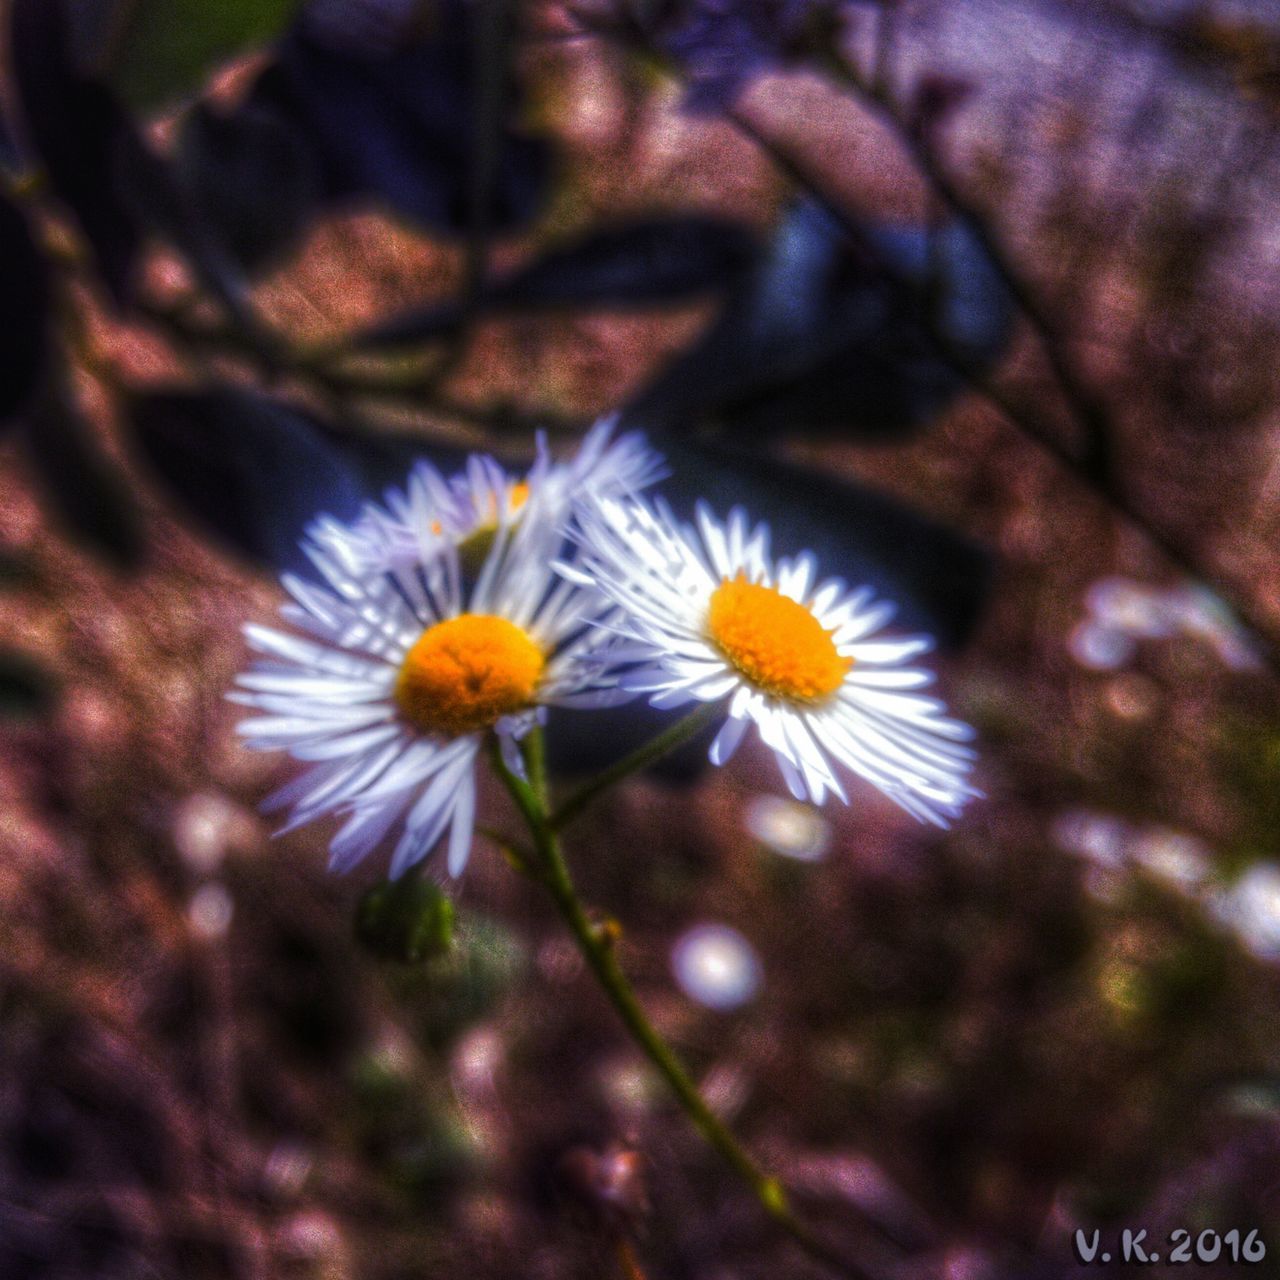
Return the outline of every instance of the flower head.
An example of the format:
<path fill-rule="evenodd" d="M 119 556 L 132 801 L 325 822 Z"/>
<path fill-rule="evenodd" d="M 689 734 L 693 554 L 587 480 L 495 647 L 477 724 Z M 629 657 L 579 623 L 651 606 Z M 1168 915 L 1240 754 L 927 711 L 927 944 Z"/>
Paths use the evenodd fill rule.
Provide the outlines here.
<path fill-rule="evenodd" d="M 944 826 L 976 792 L 966 782 L 974 752 L 963 743 L 973 735 L 967 726 L 947 717 L 939 700 L 914 692 L 931 682 L 932 674 L 904 664 L 931 646 L 927 638 L 888 638 L 878 635 L 895 610 L 866 587 L 850 592 L 839 580 L 817 581 L 813 555 L 772 561 L 767 525 L 752 526 L 738 509 L 723 523 L 700 505 L 695 527 L 678 523 L 664 504 L 606 498 L 588 502 L 577 512 L 575 536 L 583 551 L 573 563 L 558 566 L 568 581 L 594 584 L 621 612 L 610 624 L 620 638 L 596 657 L 619 670 L 620 687 L 647 693 L 656 707 L 726 700 L 726 719 L 711 748 L 712 762 L 725 763 L 752 723 L 772 750 L 793 795 L 820 803 L 828 792 L 847 798 L 834 764 L 860 775 L 915 816 Z"/>
<path fill-rule="evenodd" d="M 588 492 L 602 497 L 641 491 L 666 474 L 663 462 L 637 432 L 614 438 L 615 418 L 603 418 L 591 428 L 572 457 L 560 463 L 549 460 L 542 440 L 533 470 L 520 476 L 509 471 L 490 455 L 471 454 L 460 474 L 448 478 L 425 459 L 414 466 L 404 490 L 389 489 L 382 505 L 370 504 L 351 527 L 324 517 L 309 531 L 314 541 L 363 571 L 379 571 L 422 562 L 443 540 L 459 546 L 462 567 L 473 575 L 481 568 L 500 524 L 518 522 L 537 476 L 539 518 L 556 528 L 567 522 L 575 499 Z"/>
<path fill-rule="evenodd" d="M 397 508 L 369 507 L 351 527 L 327 518 L 313 526 L 305 549 L 324 581 L 321 587 L 288 574 L 282 582 L 292 598 L 281 613 L 303 635 L 252 625 L 245 629 L 250 645 L 266 658 L 240 677 L 234 698 L 263 713 L 239 725 L 249 747 L 285 750 L 311 767 L 267 800 L 268 808 L 292 808 L 287 830 L 331 812 L 347 817 L 331 848 L 331 867 L 344 870 L 365 857 L 399 824 L 391 868 L 393 877 L 421 860 L 448 831 L 448 872 L 460 873 L 471 846 L 476 799 L 475 765 L 487 739 L 494 734 L 510 767 L 520 772 L 518 741 L 544 716 L 547 705 L 603 706 L 626 698 L 591 655 L 609 633 L 592 627 L 610 607 L 600 596 L 557 578 L 551 566 L 564 547 L 567 489 L 601 480 L 596 470 L 611 450 L 597 434 L 584 461 L 553 465 L 543 452 L 513 500 L 513 485 L 492 459 L 474 458 L 462 479 L 446 482 L 433 470 L 421 469 Z M 470 567 L 463 562 L 476 529 L 467 512 L 489 512 L 488 498 L 495 498 L 483 552 Z M 628 459 L 641 457 L 634 443 L 626 446 Z"/>

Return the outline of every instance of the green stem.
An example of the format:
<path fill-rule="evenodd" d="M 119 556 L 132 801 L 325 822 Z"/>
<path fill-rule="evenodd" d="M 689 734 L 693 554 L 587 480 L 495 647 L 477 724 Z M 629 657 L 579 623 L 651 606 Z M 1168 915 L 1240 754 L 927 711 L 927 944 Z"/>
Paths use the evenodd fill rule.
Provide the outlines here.
<path fill-rule="evenodd" d="M 494 740 L 490 747 L 493 766 L 528 824 L 537 861 L 530 874 L 547 889 L 587 964 L 636 1044 L 666 1081 L 680 1105 L 703 1137 L 748 1185 L 765 1211 L 812 1257 L 851 1280 L 867 1280 L 865 1272 L 818 1240 L 792 1211 L 782 1181 L 759 1166 L 702 1097 L 690 1075 L 646 1015 L 615 954 L 616 933 L 593 924 L 576 889 L 557 834 L 545 811 L 546 782 L 541 731 L 536 729 L 521 744 L 530 781 L 519 778 L 508 769 Z M 647 762 L 689 738 L 710 719 L 715 708 L 701 707 L 653 741 L 665 741 L 661 750 L 640 750 L 627 759 Z M 598 779 L 573 798 L 584 805 L 608 784 Z M 614 768 L 606 772 L 613 781 L 631 771 Z"/>
<path fill-rule="evenodd" d="M 604 770 L 567 799 L 545 821 L 551 831 L 560 832 L 602 793 L 623 778 L 647 768 L 688 741 L 724 711 L 720 703 L 704 703 L 635 750 Z"/>

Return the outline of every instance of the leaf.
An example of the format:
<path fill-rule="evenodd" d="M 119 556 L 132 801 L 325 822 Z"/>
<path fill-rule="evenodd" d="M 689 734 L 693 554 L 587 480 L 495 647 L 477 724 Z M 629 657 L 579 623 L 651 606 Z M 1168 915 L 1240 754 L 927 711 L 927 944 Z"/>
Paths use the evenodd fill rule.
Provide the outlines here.
<path fill-rule="evenodd" d="M 151 149 L 110 90 L 77 70 L 61 0 L 15 0 L 11 18 L 15 71 L 29 136 L 49 175 L 53 190 L 72 212 L 92 249 L 109 292 L 118 307 L 127 307 L 132 300 L 143 237 L 149 227 L 168 239 L 191 263 L 203 284 L 218 298 L 238 323 L 267 341 L 249 306 L 246 287 L 229 252 L 197 204 L 185 200 L 166 159 Z"/>
<path fill-rule="evenodd" d="M 0 331 L 5 335 L 0 351 L 0 432 L 8 429 L 14 418 L 27 404 L 44 376 L 48 357 L 50 288 L 48 264 L 33 240 L 26 218 L 6 197 L 0 194 Z"/>
<path fill-rule="evenodd" d="M 216 386 L 205 389 L 154 392 L 135 397 L 131 406 L 134 431 L 141 452 L 177 505 L 192 517 L 196 526 L 256 564 L 310 574 L 311 567 L 297 544 L 307 524 L 322 512 L 349 520 L 358 510 L 366 494 L 358 468 L 315 419 L 283 402 L 237 388 Z"/>
<path fill-rule="evenodd" d="M 13 133 L 7 113 L 0 111 L 0 168 L 10 174 L 18 174 L 24 167 L 22 154 Z"/>
<path fill-rule="evenodd" d="M 340 202 L 377 201 L 425 231 L 457 236 L 468 228 L 474 105 L 472 86 L 475 71 L 470 10 L 452 6 L 431 35 L 383 54 L 359 48 L 335 48 L 298 25 L 278 44 L 276 62 L 257 80 L 249 101 L 268 106 L 287 117 L 315 155 L 328 200 Z M 550 144 L 508 126 L 503 132 L 490 208 L 492 231 L 510 230 L 529 221 L 542 206 L 552 176 Z"/>
<path fill-rule="evenodd" d="M 334 442 L 359 476 L 363 491 L 376 500 L 389 488 L 403 489 L 411 470 L 418 461 L 428 460 L 447 476 L 463 470 L 472 451 L 461 447 L 427 443 L 410 435 L 400 434 L 371 434 L 358 438 Z M 502 458 L 502 451 L 495 451 L 499 461 L 515 470 L 519 470 L 519 462 Z"/>
<path fill-rule="evenodd" d="M 267 43 L 285 30 L 300 5 L 297 0 L 143 0 L 114 4 L 119 30 L 111 44 L 106 79 L 128 104 L 139 111 L 155 109 L 198 92 L 211 71 L 231 56 Z"/>
<path fill-rule="evenodd" d="M 100 272 L 116 305 L 127 305 L 134 288 L 141 233 L 136 216 L 123 202 L 117 181 L 116 160 L 121 148 L 143 146 L 132 122 L 107 89 L 82 75 L 74 63 L 62 0 L 13 0 L 10 18 L 12 62 L 27 137 L 47 173 L 52 190 L 67 207 L 91 247 Z"/>
<path fill-rule="evenodd" d="M 472 60 L 471 95 L 472 134 L 466 177 L 466 287 L 468 294 L 475 292 L 487 273 L 496 192 L 505 145 L 507 92 L 515 51 L 513 23 L 515 0 L 490 0 L 474 10 L 474 31 L 470 55 Z"/>
<path fill-rule="evenodd" d="M 0 591 L 16 590 L 30 588 L 38 584 L 40 577 L 35 561 L 26 553 L 14 550 L 0 548 Z"/>
<path fill-rule="evenodd" d="M 254 338 L 260 348 L 269 355 L 274 349 L 276 339 L 261 324 L 253 308 L 247 284 L 229 249 L 202 207 L 181 188 L 170 162 L 136 137 L 123 141 L 117 156 L 118 179 L 124 200 L 140 222 L 168 241 L 188 260 L 201 284 L 216 298 L 241 330 Z"/>
<path fill-rule="evenodd" d="M 264 273 L 280 264 L 299 240 L 320 201 L 320 183 L 315 158 L 288 118 L 268 104 L 248 102 L 232 113 L 222 114 L 202 103 L 186 115 L 176 147 L 176 176 L 188 206 L 200 210 L 238 265 L 250 274 Z"/>
<path fill-rule="evenodd" d="M 939 228 L 863 225 L 856 246 L 833 217 L 815 203 L 801 202 L 785 217 L 746 281 L 705 335 L 641 390 L 623 415 L 627 424 L 659 431 L 702 419 L 738 435 L 838 433 L 867 440 L 904 438 L 928 424 L 965 387 L 965 380 L 943 356 L 930 332 L 934 324 L 975 369 L 987 368 L 1006 346 L 1012 328 L 1012 307 L 995 270 L 969 231 L 959 222 Z"/>
<path fill-rule="evenodd" d="M 144 539 L 141 520 L 124 475 L 101 452 L 88 425 L 62 382 L 55 380 L 48 383 L 26 417 L 23 440 L 37 480 L 54 513 L 71 538 L 120 570 L 134 571 L 144 560 Z"/>
<path fill-rule="evenodd" d="M 450 334 L 470 313 L 525 312 L 571 307 L 642 308 L 686 300 L 736 284 L 757 248 L 756 238 L 744 224 L 711 216 L 692 214 L 646 219 L 593 229 L 581 236 L 553 246 L 525 266 L 495 278 L 484 287 L 470 310 L 462 299 L 412 311 L 377 326 L 353 344 L 362 347 L 386 346 L 417 342 Z"/>
<path fill-rule="evenodd" d="M 29 657 L 11 650 L 0 650 L 0 718 L 9 720 L 38 718 L 47 714 L 53 707 L 56 697 L 54 683 L 46 671 Z"/>
<path fill-rule="evenodd" d="M 454 939 L 454 906 L 450 899 L 433 880 L 419 875 L 407 875 L 395 880 L 382 881 L 366 891 L 357 904 L 354 923 L 357 940 L 373 956 L 403 964 L 417 964 L 447 955 L 452 948 Z"/>

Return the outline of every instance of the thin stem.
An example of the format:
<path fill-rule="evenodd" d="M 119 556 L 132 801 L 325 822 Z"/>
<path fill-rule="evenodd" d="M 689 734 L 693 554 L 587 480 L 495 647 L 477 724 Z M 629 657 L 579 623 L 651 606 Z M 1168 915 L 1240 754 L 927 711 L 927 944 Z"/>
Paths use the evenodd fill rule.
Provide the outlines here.
<path fill-rule="evenodd" d="M 631 1242 L 623 1235 L 618 1235 L 615 1244 L 615 1249 L 621 1272 L 626 1280 L 648 1280 Z"/>
<path fill-rule="evenodd" d="M 1006 289 L 1033 329 L 1055 377 L 1086 437 L 1083 462 L 1100 483 L 1112 482 L 1115 427 L 1104 405 L 1078 373 L 1066 353 L 1057 323 L 1029 281 L 1024 277 L 991 224 L 952 180 L 932 149 L 927 132 L 904 121 L 883 76 L 878 71 L 868 80 L 833 47 L 819 50 L 821 64 L 835 82 L 857 94 L 895 129 L 915 164 L 943 205 L 969 229 L 994 267 Z"/>
<path fill-rule="evenodd" d="M 530 435 L 537 428 L 553 434 L 575 435 L 582 429 L 579 421 L 550 414 L 528 415 L 511 404 L 478 404 L 456 399 L 435 386 L 440 370 L 388 370 L 363 372 L 342 367 L 345 351 L 339 346 L 294 351 L 282 345 L 272 353 L 264 353 L 251 336 L 225 321 L 207 321 L 187 315 L 180 309 L 145 298 L 138 301 L 135 309 L 185 352 L 222 354 L 242 361 L 273 382 L 285 376 L 310 385 L 350 418 L 349 403 L 356 400 L 399 408 L 426 409 L 465 428 L 500 434 Z M 375 434 L 376 428 L 362 424 L 362 428 Z"/>
<path fill-rule="evenodd" d="M 690 1075 L 646 1015 L 615 954 L 617 930 L 593 924 L 576 889 L 556 832 L 552 829 L 538 796 L 545 787 L 541 733 L 537 728 L 525 739 L 524 756 L 532 780 L 520 779 L 508 769 L 495 742 L 490 750 L 492 765 L 528 823 L 538 861 L 531 874 L 546 887 L 587 964 L 634 1041 L 666 1081 L 680 1105 L 703 1137 L 749 1186 L 763 1208 L 810 1256 L 851 1280 L 866 1280 L 866 1272 L 822 1243 L 795 1215 L 781 1181 L 758 1165 L 702 1097 Z M 686 738 L 709 717 L 702 707 L 672 728 L 694 724 L 682 734 Z"/>
<path fill-rule="evenodd" d="M 694 737 L 718 715 L 724 713 L 720 703 L 704 703 L 635 750 L 604 770 L 567 799 L 547 819 L 547 825 L 553 832 L 561 831 L 595 800 L 599 795 L 625 777 L 649 767 Z"/>

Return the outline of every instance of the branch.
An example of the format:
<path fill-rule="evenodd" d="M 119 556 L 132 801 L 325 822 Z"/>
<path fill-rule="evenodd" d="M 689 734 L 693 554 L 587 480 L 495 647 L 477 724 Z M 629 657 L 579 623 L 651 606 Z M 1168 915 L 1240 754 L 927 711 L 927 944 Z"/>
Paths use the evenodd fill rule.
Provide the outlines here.
<path fill-rule="evenodd" d="M 547 889 L 586 963 L 637 1046 L 662 1075 L 682 1109 L 705 1139 L 748 1185 L 763 1209 L 809 1256 L 848 1280 L 870 1280 L 868 1272 L 820 1240 L 795 1214 L 781 1180 L 760 1167 L 702 1097 L 695 1083 L 665 1040 L 650 1021 L 616 957 L 616 929 L 593 924 L 577 892 L 558 840 L 546 814 L 546 780 L 540 731 L 535 729 L 522 744 L 530 781 L 519 778 L 508 769 L 494 740 L 490 752 L 491 764 L 523 816 L 533 840 L 536 859 L 530 875 Z"/>
<path fill-rule="evenodd" d="M 882 64 L 869 80 L 831 47 L 818 49 L 821 64 L 838 84 L 852 91 L 881 118 L 892 126 L 941 204 L 972 233 L 1000 277 L 1003 285 L 1037 336 L 1050 367 L 1072 411 L 1084 431 L 1086 446 L 1080 462 L 1099 483 L 1111 483 L 1114 478 L 1114 427 L 1107 409 L 1076 371 L 1066 351 L 1058 325 L 1028 280 L 1024 278 L 989 220 L 955 184 L 932 147 L 928 132 L 906 119 L 893 99 Z"/>

